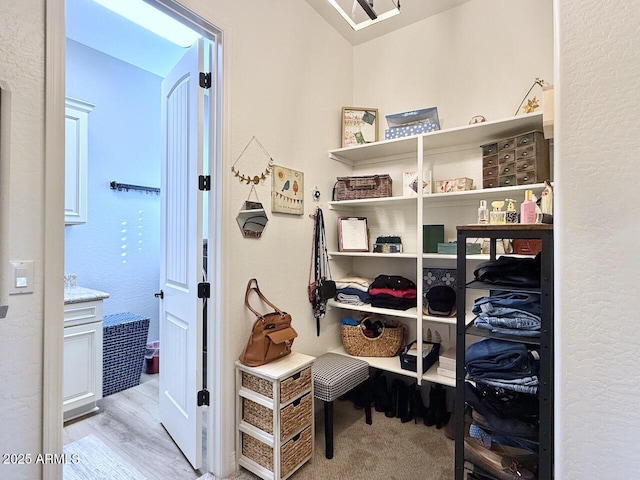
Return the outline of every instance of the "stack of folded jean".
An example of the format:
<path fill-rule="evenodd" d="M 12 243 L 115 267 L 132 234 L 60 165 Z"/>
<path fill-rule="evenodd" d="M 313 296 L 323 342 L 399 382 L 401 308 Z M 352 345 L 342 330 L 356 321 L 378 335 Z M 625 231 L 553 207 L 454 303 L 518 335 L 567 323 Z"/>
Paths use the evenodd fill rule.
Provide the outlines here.
<path fill-rule="evenodd" d="M 511 334 L 530 337 L 540 337 L 541 311 L 540 295 L 520 292 L 493 291 L 492 295 L 478 299 L 474 304 L 472 312 L 477 315 L 474 321 L 475 327 L 486 329 L 496 333 Z"/>
<path fill-rule="evenodd" d="M 348 276 L 336 281 L 336 300 L 342 303 L 354 305 L 360 305 L 367 304 L 371 302 L 370 296 L 368 292 L 369 287 L 372 282 L 370 279 L 354 276 Z"/>
<path fill-rule="evenodd" d="M 369 287 L 369 294 L 371 298 L 371 305 L 375 307 L 386 308 L 400 310 L 405 310 L 417 306 L 417 288 L 414 282 L 401 276 L 393 275 L 383 275 L 376 276 L 376 278 Z"/>
<path fill-rule="evenodd" d="M 539 354 L 538 350 L 529 350 L 525 344 L 497 339 L 487 338 L 469 346 L 466 353 L 465 360 L 467 378 L 484 384 L 524 393 L 536 394 L 538 386 Z"/>

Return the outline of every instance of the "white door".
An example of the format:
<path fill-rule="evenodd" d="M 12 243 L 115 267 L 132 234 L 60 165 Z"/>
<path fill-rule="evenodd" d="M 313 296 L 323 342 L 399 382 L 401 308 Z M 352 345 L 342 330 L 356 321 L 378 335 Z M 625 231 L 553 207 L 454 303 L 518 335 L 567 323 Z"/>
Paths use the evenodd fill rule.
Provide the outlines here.
<path fill-rule="evenodd" d="M 198 189 L 198 175 L 202 173 L 204 91 L 199 85 L 199 73 L 203 67 L 203 40 L 198 40 L 187 52 L 162 82 L 162 100 L 161 116 L 164 142 L 162 156 L 161 205 L 161 250 L 160 287 L 164 295 L 160 309 L 160 421 L 195 469 L 201 467 L 202 439 L 202 408 L 198 407 L 197 394 L 202 388 L 203 364 L 203 320 L 202 301 L 198 297 L 198 283 L 202 281 L 202 194 Z"/>

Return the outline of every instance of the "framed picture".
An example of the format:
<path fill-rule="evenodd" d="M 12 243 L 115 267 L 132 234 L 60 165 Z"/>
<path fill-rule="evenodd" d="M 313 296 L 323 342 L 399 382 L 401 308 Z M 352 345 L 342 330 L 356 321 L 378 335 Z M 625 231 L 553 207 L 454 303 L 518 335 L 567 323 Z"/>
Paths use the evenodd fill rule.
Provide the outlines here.
<path fill-rule="evenodd" d="M 339 252 L 369 252 L 369 243 L 367 221 L 366 217 L 338 217 L 338 230 Z"/>
<path fill-rule="evenodd" d="M 289 214 L 302 215 L 304 210 L 303 202 L 304 194 L 304 176 L 303 172 L 276 165 L 273 165 L 272 174 L 272 200 L 271 211 L 275 213 L 284 213 Z"/>
<path fill-rule="evenodd" d="M 378 109 L 374 108 L 352 107 L 342 107 L 342 148 L 350 147 L 378 141 Z"/>

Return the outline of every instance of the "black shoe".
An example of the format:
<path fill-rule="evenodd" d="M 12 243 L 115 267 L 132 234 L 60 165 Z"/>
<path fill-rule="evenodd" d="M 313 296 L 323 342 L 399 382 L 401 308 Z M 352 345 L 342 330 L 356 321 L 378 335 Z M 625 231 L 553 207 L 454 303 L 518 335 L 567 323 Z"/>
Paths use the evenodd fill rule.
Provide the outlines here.
<path fill-rule="evenodd" d="M 439 429 L 448 423 L 451 414 L 447 411 L 446 404 L 446 390 L 439 386 L 435 386 L 434 397 L 435 407 L 434 417 L 436 428 Z"/>
<path fill-rule="evenodd" d="M 418 423 L 417 422 L 418 417 L 420 417 L 424 420 L 427 410 L 423 402 L 421 393 L 421 389 L 415 385 L 411 393 L 413 399 L 414 417 L 414 423 Z"/>
<path fill-rule="evenodd" d="M 381 412 L 385 412 L 389 409 L 391 402 L 391 397 L 387 385 L 387 380 L 384 375 L 380 375 L 375 377 L 373 381 L 373 385 L 372 389 L 373 399 L 375 407 L 375 411 Z"/>
<path fill-rule="evenodd" d="M 414 404 L 413 387 L 409 387 L 405 386 L 401 392 L 402 403 L 401 404 L 400 418 L 402 423 L 406 423 L 414 419 Z"/>
<path fill-rule="evenodd" d="M 385 416 L 389 418 L 395 417 L 399 417 L 398 413 L 399 405 L 399 400 L 401 385 L 404 385 L 400 380 L 396 379 L 392 381 L 391 387 L 390 400 L 388 408 L 385 412 Z"/>
<path fill-rule="evenodd" d="M 428 426 L 432 426 L 436 424 L 436 411 L 435 407 L 437 394 L 435 392 L 436 386 L 434 385 L 430 388 L 429 395 L 429 405 L 426 409 L 424 417 L 423 416 L 424 425 Z"/>

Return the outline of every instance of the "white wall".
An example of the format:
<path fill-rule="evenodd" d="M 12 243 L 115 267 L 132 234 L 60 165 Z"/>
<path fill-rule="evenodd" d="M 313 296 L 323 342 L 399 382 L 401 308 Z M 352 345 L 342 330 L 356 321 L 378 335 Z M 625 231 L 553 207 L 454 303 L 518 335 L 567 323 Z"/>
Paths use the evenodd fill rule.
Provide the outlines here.
<path fill-rule="evenodd" d="M 257 278 L 262 291 L 272 302 L 292 314 L 294 327 L 299 335 L 294 344 L 294 349 L 314 355 L 339 342 L 339 337 L 323 331 L 321 338 L 315 336 L 315 325 L 306 292 L 313 224 L 308 215 L 316 208 L 310 194 L 316 184 L 322 193 L 321 206 L 326 207 L 336 175 L 327 157 L 327 150 L 339 146 L 341 106 L 351 102 L 352 68 L 352 47 L 305 2 L 248 0 L 242 2 L 189 0 L 184 5 L 225 31 L 226 105 L 224 129 L 223 204 L 223 317 L 226 352 L 222 352 L 222 385 L 228 386 L 224 400 L 228 412 L 234 412 L 234 363 L 246 342 L 255 317 L 244 306 L 244 294 L 247 282 L 252 277 Z M 303 171 L 305 181 L 304 216 L 271 213 L 271 177 L 262 185 L 256 187 L 258 197 L 266 207 L 269 220 L 261 239 L 243 239 L 235 219 L 251 188 L 235 179 L 230 169 L 252 136 L 256 136 L 273 158 L 275 164 Z M 251 153 L 243 157 L 236 166 L 239 170 L 252 176 L 262 172 L 268 160 L 250 149 Z M 229 415 L 221 426 L 227 433 L 223 454 L 228 466 L 233 464 L 234 416 Z M 253 295 L 252 304 L 265 313 L 268 307 L 262 308 Z"/>
<path fill-rule="evenodd" d="M 42 0 L 0 2 L 0 88 L 2 92 L 0 122 L 0 270 L 5 276 L 8 260 L 35 260 L 34 294 L 7 297 L 7 277 L 0 283 L 0 304 L 10 304 L 7 318 L 0 320 L 0 449 L 1 453 L 30 453 L 34 455 L 41 452 L 42 425 L 43 273 L 44 217 L 43 212 L 44 182 L 44 8 Z M 19 480 L 39 478 L 41 466 L 33 465 L 24 466 L 0 464 L 0 477 Z"/>
<path fill-rule="evenodd" d="M 387 126 L 384 115 L 434 106 L 438 107 L 441 128 L 451 128 L 466 125 L 473 116 L 482 115 L 488 120 L 496 120 L 512 116 L 536 77 L 553 84 L 553 41 L 552 0 L 474 0 L 396 31 L 385 36 L 355 47 L 353 96 L 356 106 L 378 107 L 381 119 L 379 135 L 382 140 Z M 536 87 L 531 95 L 541 96 L 541 87 Z"/>
<path fill-rule="evenodd" d="M 557 314 L 560 329 L 556 338 L 561 349 L 556 381 L 557 453 L 558 479 L 598 478 L 607 479 L 638 478 L 637 459 L 640 453 L 640 426 L 638 367 L 638 322 L 640 306 L 637 284 L 640 261 L 637 244 L 640 234 L 640 193 L 635 181 L 640 174 L 640 116 L 636 103 L 640 72 L 640 6 L 639 2 L 558 0 L 559 38 L 558 61 L 558 101 L 556 111 L 556 179 L 561 186 L 557 198 L 559 224 L 556 230 L 558 241 L 556 271 L 559 278 Z"/>

